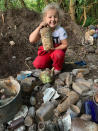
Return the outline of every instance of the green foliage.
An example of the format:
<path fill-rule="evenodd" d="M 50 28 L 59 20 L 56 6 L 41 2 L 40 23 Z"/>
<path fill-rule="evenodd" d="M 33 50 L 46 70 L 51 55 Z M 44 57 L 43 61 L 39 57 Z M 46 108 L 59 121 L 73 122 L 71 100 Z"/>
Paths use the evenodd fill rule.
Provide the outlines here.
<path fill-rule="evenodd" d="M 4 7 L 4 0 L 0 0 L 0 10 L 3 11 L 7 9 Z"/>
<path fill-rule="evenodd" d="M 18 0 L 11 0 L 12 6 L 14 8 L 22 8 L 21 2 Z"/>
<path fill-rule="evenodd" d="M 94 17 L 87 16 L 87 21 L 86 19 L 85 27 L 89 26 L 91 24 L 95 24 L 96 22 Z M 83 23 L 83 21 L 81 21 L 80 25 L 84 24 Z"/>
<path fill-rule="evenodd" d="M 75 16 L 76 16 L 76 20 L 78 24 L 82 24 L 83 23 L 84 17 L 83 17 L 83 13 L 84 13 L 84 5 L 86 7 L 86 11 L 89 9 L 89 7 L 93 9 L 91 12 L 93 12 L 93 13 L 90 13 L 89 11 L 88 12 L 86 12 L 86 15 L 87 15 L 87 20 L 86 20 L 86 23 L 85 26 L 87 25 L 88 26 L 89 24 L 91 24 L 91 23 L 96 23 L 96 19 L 98 19 L 97 16 L 98 16 L 98 14 L 95 14 L 95 12 L 94 11 L 95 11 L 95 9 L 97 10 L 97 6 L 96 5 L 95 2 L 97 2 L 97 5 L 98 5 L 98 0 L 73 0 L 74 3 L 74 6 L 75 6 Z M 23 0 L 25 4 L 26 8 L 30 9 L 30 10 L 34 10 L 38 12 L 41 12 L 42 10 L 45 7 L 46 4 L 51 2 L 58 2 L 60 4 L 60 6 L 62 9 L 68 12 L 69 11 L 69 3 L 70 3 L 70 0 Z M 0 0 L 0 9 L 1 11 L 5 11 L 6 9 L 10 9 L 10 8 L 23 8 L 22 3 L 21 3 L 21 0 Z M 7 6 L 5 6 L 5 1 L 7 1 Z M 93 9 L 94 7 L 95 9 Z M 80 21 L 82 21 L 81 23 Z M 93 8 L 92 8 L 93 7 Z M 94 11 L 93 11 L 94 10 Z M 96 11 L 97 12 L 97 11 Z M 81 20 L 80 20 L 81 19 Z"/>
<path fill-rule="evenodd" d="M 94 17 L 87 16 L 87 20 L 86 21 L 85 26 L 88 26 L 93 23 L 95 19 L 94 18 Z"/>
<path fill-rule="evenodd" d="M 96 15 L 97 17 L 97 14 L 95 14 L 95 10 L 97 6 L 96 5 L 96 1 L 98 6 L 98 1 L 96 0 L 76 0 L 76 9 L 75 7 L 76 11 L 75 14 L 76 12 L 76 17 L 78 24 L 83 24 L 84 16 L 84 6 L 86 10 L 87 19 L 86 20 L 85 26 L 87 26 L 93 23 L 93 20 L 94 22 L 96 18 L 97 19 Z"/>
<path fill-rule="evenodd" d="M 6 4 L 7 4 L 5 8 L 5 1 L 6 0 L 0 0 L 0 9 L 1 11 L 5 11 L 7 6 L 8 9 L 13 8 L 22 8 L 21 4 L 19 0 L 9 0 L 9 1 L 7 0 L 7 3 Z M 8 2 L 10 1 L 10 3 Z"/>
<path fill-rule="evenodd" d="M 31 9 L 29 10 L 34 10 L 38 12 L 41 12 L 43 7 L 46 5 L 44 4 L 43 0 L 24 0 L 25 3 L 27 8 Z"/>
<path fill-rule="evenodd" d="M 36 2 L 33 0 L 24 0 L 25 4 L 26 2 L 26 7 L 30 9 L 31 10 L 34 8 L 32 7 L 36 7 Z"/>

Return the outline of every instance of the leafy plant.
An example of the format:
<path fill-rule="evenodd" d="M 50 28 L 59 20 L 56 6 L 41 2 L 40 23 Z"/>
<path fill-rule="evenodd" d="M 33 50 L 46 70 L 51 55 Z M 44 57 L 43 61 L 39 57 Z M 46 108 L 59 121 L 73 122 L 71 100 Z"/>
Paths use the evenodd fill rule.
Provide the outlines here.
<path fill-rule="evenodd" d="M 98 19 L 98 0 L 0 0 L 0 10 L 3 11 L 4 11 L 11 8 L 27 8 L 31 10 L 34 10 L 38 12 L 41 12 L 42 10 L 46 5 L 47 4 L 51 2 L 57 2 L 64 11 L 69 12 L 70 8 L 71 9 L 71 13 L 73 13 L 75 21 L 79 24 L 82 24 L 82 26 L 88 26 L 90 24 L 95 23 L 93 24 L 97 23 Z M 70 7 L 70 2 L 74 2 L 73 3 L 72 7 Z M 96 9 L 96 13 L 95 11 Z"/>

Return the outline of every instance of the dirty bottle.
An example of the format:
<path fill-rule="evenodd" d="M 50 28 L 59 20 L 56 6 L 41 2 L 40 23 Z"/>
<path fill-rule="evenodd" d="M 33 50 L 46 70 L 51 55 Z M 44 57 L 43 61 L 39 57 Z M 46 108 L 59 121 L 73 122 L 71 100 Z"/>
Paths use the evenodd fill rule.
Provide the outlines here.
<path fill-rule="evenodd" d="M 48 120 L 52 117 L 54 109 L 57 105 L 59 103 L 55 100 L 51 102 L 47 102 L 43 104 L 42 105 L 36 112 L 36 114 L 39 120 L 43 121 L 47 121 Z"/>
<path fill-rule="evenodd" d="M 20 117 L 22 118 L 19 118 L 15 120 L 12 121 L 8 127 L 8 129 L 12 129 L 11 130 L 18 128 L 19 126 L 24 124 L 24 117 Z"/>
<path fill-rule="evenodd" d="M 79 96 L 76 92 L 72 91 L 70 93 L 69 91 L 68 97 L 60 104 L 59 104 L 55 110 L 55 115 L 57 116 L 61 113 L 67 111 L 67 109 L 71 106 L 69 105 L 74 104 L 79 100 Z"/>
<path fill-rule="evenodd" d="M 48 51 L 49 50 L 52 48 L 53 48 L 53 43 L 52 39 L 51 30 L 49 27 L 44 27 L 40 30 L 42 42 L 44 50 Z"/>

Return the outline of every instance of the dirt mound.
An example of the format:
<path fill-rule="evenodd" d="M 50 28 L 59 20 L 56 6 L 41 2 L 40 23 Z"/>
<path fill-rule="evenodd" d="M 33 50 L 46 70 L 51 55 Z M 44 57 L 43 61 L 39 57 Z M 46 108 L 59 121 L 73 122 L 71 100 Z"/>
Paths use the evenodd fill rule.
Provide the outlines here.
<path fill-rule="evenodd" d="M 34 46 L 29 43 L 29 36 L 32 31 L 37 27 L 41 20 L 40 14 L 39 14 L 36 12 L 27 10 L 27 9 L 19 9 L 17 10 L 8 10 L 7 12 L 3 12 L 5 13 L 0 12 L 0 45 L 0 77 L 6 77 L 10 75 L 14 75 L 19 72 L 19 71 L 28 69 L 29 68 L 33 68 L 32 64 L 31 64 L 36 55 L 37 51 L 38 44 L 35 44 Z M 72 22 L 68 14 L 65 14 L 63 19 L 62 24 L 65 28 L 67 31 L 69 37 L 68 40 L 70 44 L 70 46 L 73 46 L 74 48 L 82 42 L 83 35 L 79 26 Z M 25 58 L 30 57 L 31 55 L 32 59 L 28 64 L 26 63 L 25 62 Z M 9 43 L 10 41 L 14 41 L 15 43 L 15 45 L 11 46 Z"/>

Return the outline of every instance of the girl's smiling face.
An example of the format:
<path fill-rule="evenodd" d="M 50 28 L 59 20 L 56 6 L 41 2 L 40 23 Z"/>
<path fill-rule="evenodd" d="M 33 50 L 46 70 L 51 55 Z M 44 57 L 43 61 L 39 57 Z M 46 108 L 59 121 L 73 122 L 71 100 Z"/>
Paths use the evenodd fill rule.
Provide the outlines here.
<path fill-rule="evenodd" d="M 58 13 L 55 9 L 49 9 L 46 13 L 44 17 L 45 22 L 49 25 L 49 27 L 53 28 L 53 29 L 57 26 L 59 18 Z"/>

